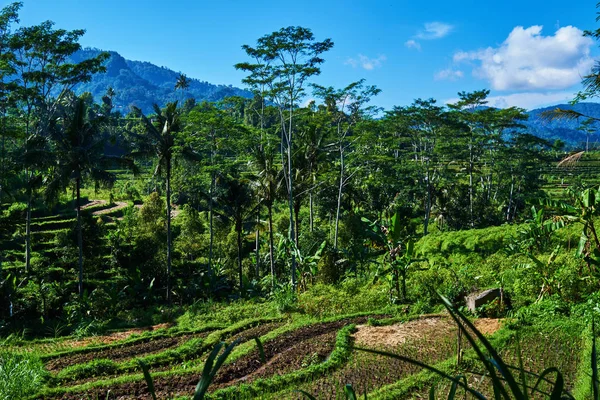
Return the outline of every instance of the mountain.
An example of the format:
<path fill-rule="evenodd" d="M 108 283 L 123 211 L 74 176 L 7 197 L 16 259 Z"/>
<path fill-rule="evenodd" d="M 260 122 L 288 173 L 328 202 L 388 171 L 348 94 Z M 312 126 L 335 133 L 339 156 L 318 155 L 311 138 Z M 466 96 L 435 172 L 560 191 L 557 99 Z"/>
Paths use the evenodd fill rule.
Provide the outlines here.
<path fill-rule="evenodd" d="M 600 104 L 596 103 L 579 103 L 574 105 L 564 104 L 528 111 L 529 119 L 524 123 L 529 133 L 552 142 L 558 139 L 564 141 L 569 148 L 585 149 L 586 134 L 579 129 L 584 121 L 584 119 L 574 120 L 561 119 L 549 121 L 543 117 L 543 113 L 558 108 L 570 110 L 574 110 L 587 116 L 600 119 Z M 600 122 L 595 122 L 590 127 L 593 131 L 589 137 L 590 146 L 596 148 L 600 147 Z"/>
<path fill-rule="evenodd" d="M 99 103 L 109 87 L 114 89 L 117 95 L 112 99 L 116 109 L 127 114 L 130 104 L 140 108 L 146 113 L 151 113 L 153 103 L 163 106 L 170 101 L 181 100 L 183 93 L 174 89 L 179 73 L 165 67 L 159 67 L 149 62 L 127 60 L 118 53 L 110 50 L 110 56 L 106 63 L 107 72 L 93 76 L 90 82 L 80 84 L 75 87 L 76 93 L 90 92 Z M 542 112 L 558 108 L 571 109 L 593 117 L 600 118 L 600 103 L 580 103 L 575 105 L 564 104 L 528 111 L 529 119 L 524 123 L 529 133 L 552 142 L 558 139 L 564 141 L 569 148 L 581 148 L 585 146 L 586 135 L 579 128 L 583 120 L 559 120 L 549 121 L 542 116 Z M 206 101 L 217 101 L 230 96 L 253 97 L 250 91 L 227 85 L 217 85 L 191 78 L 190 85 L 183 95 L 184 98 L 194 98 L 197 102 Z M 102 50 L 89 48 L 78 51 L 70 57 L 72 62 L 77 62 L 97 56 Z M 597 148 L 600 147 L 600 124 L 596 122 L 591 126 L 595 132 L 589 136 L 590 144 Z"/>
<path fill-rule="evenodd" d="M 164 67 L 160 67 L 148 62 L 127 60 L 117 52 L 109 51 L 110 56 L 105 65 L 108 70 L 104 73 L 94 75 L 90 82 L 78 84 L 74 89 L 76 93 L 90 92 L 99 103 L 109 86 L 115 90 L 116 94 L 113 100 L 115 109 L 127 114 L 130 105 L 134 105 L 140 108 L 146 113 L 152 112 L 152 105 L 155 103 L 162 107 L 168 102 L 182 99 L 181 91 L 176 92 L 174 88 L 179 73 Z M 196 79 L 190 78 L 190 85 L 184 93 L 184 98 L 194 98 L 198 103 L 204 100 L 211 101 L 217 101 L 230 96 L 253 97 L 250 91 L 227 85 L 217 85 Z M 79 62 L 97 56 L 102 50 L 86 48 L 75 53 L 71 57 L 71 62 Z"/>

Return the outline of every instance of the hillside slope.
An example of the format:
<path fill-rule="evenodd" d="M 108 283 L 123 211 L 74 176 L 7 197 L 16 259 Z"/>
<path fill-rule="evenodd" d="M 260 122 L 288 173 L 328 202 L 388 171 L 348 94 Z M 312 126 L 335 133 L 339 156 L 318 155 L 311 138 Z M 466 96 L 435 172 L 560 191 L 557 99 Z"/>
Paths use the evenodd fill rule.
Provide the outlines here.
<path fill-rule="evenodd" d="M 109 51 L 110 57 L 106 64 L 107 69 L 106 73 L 94 75 L 90 82 L 78 84 L 75 88 L 76 93 L 91 92 L 96 101 L 100 101 L 102 96 L 106 93 L 107 88 L 111 87 L 117 92 L 113 101 L 117 110 L 125 113 L 129 111 L 129 106 L 134 105 L 140 108 L 145 112 L 151 112 L 153 103 L 163 106 L 168 102 L 182 99 L 182 92 L 176 92 L 174 88 L 179 73 L 164 67 L 160 67 L 148 62 L 127 60 L 117 52 Z M 195 98 L 198 103 L 204 100 L 217 101 L 230 96 L 252 97 L 252 92 L 228 85 L 217 85 L 195 79 L 190 78 L 190 86 L 183 94 L 183 98 Z M 71 58 L 71 62 L 79 62 L 97 55 L 102 51 L 98 49 L 84 49 L 74 54 Z"/>

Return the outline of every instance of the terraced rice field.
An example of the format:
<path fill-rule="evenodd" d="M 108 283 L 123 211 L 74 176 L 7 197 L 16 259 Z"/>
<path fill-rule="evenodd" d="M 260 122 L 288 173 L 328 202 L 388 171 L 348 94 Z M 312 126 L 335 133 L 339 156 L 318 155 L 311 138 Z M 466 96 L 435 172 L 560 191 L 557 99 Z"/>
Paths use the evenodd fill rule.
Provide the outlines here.
<path fill-rule="evenodd" d="M 148 366 L 158 399 L 184 399 L 192 397 L 209 352 L 221 341 L 238 343 L 210 386 L 208 398 L 223 399 L 303 399 L 302 390 L 320 399 L 344 399 L 344 385 L 352 384 L 358 395 L 368 394 L 368 399 L 427 398 L 431 387 L 435 385 L 439 398 L 446 398 L 449 384 L 412 363 L 362 350 L 369 349 L 385 351 L 419 360 L 451 373 L 456 373 L 457 327 L 447 314 L 438 314 L 409 319 L 379 314 L 363 314 L 316 320 L 289 316 L 247 319 L 229 325 L 209 324 L 185 330 L 172 323 L 111 333 L 107 335 L 80 339 L 69 338 L 21 344 L 11 349 L 15 351 L 34 351 L 41 355 L 50 377 L 46 386 L 33 399 L 152 399 L 139 364 L 140 359 Z M 537 373 L 549 366 L 556 366 L 563 372 L 568 389 L 572 389 L 581 363 L 582 336 L 579 330 L 564 326 L 547 330 L 530 327 L 524 329 L 517 335 L 500 320 L 483 318 L 474 321 L 476 327 L 501 349 L 501 355 L 510 365 L 518 365 L 520 348 L 524 368 Z M 492 395 L 490 382 L 463 337 L 462 348 L 467 358 L 462 370 L 471 386 L 486 395 Z M 258 337 L 264 352 L 264 359 L 254 339 Z"/>
<path fill-rule="evenodd" d="M 179 330 L 176 326 L 159 326 L 143 330 L 138 329 L 82 340 L 68 339 L 54 342 L 53 346 L 38 344 L 21 346 L 19 350 L 41 352 L 47 369 L 51 376 L 50 387 L 34 398 L 44 399 L 80 399 L 84 398 L 133 399 L 151 399 L 147 385 L 140 371 L 138 360 L 142 360 L 149 366 L 158 398 L 169 398 L 192 395 L 199 379 L 204 362 L 211 349 L 220 341 L 240 342 L 226 363 L 219 371 L 210 388 L 210 397 L 219 398 L 301 398 L 295 390 L 300 388 L 321 398 L 337 398 L 345 383 L 352 383 L 361 391 L 373 391 L 419 372 L 420 368 L 396 360 L 351 349 L 350 346 L 382 349 L 435 363 L 454 358 L 456 351 L 456 327 L 447 316 L 437 315 L 389 325 L 389 315 L 364 315 L 336 318 L 324 321 L 302 322 L 274 318 L 247 320 L 228 326 L 205 326 L 192 331 Z M 264 363 L 256 345 L 255 337 L 260 338 L 264 351 Z M 384 321 L 385 326 L 372 326 L 378 320 Z"/>

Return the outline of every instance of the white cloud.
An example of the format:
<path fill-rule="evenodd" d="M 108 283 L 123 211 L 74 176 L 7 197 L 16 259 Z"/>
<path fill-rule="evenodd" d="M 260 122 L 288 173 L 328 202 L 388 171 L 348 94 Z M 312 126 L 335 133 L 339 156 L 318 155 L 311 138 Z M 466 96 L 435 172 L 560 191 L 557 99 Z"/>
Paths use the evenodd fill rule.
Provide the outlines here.
<path fill-rule="evenodd" d="M 504 42 L 498 47 L 466 52 L 462 51 L 455 53 L 453 59 L 455 63 L 469 62 L 473 64 L 473 76 L 490 81 L 492 88 L 498 90 L 558 90 L 568 88 L 580 82 L 582 76 L 588 73 L 594 62 L 590 55 L 590 48 L 593 44 L 593 39 L 583 36 L 583 31 L 573 26 L 562 27 L 551 36 L 542 36 L 542 26 L 537 25 L 526 28 L 519 26 L 515 27 Z"/>
<path fill-rule="evenodd" d="M 430 22 L 424 24 L 424 29 L 419 31 L 415 37 L 419 39 L 428 40 L 443 38 L 449 34 L 454 30 L 454 26 L 445 23 L 439 22 Z"/>
<path fill-rule="evenodd" d="M 370 58 L 362 54 L 358 54 L 358 59 L 354 58 L 348 58 L 344 64 L 350 65 L 355 68 L 359 66 L 366 70 L 372 70 L 381 66 L 383 62 L 387 60 L 387 57 L 384 55 L 380 55 L 375 58 Z"/>
<path fill-rule="evenodd" d="M 452 68 L 446 68 L 448 69 L 441 70 L 437 72 L 434 76 L 435 81 L 436 80 L 448 80 L 455 81 L 455 80 L 463 78 L 464 74 L 461 70 L 456 70 Z"/>
<path fill-rule="evenodd" d="M 414 40 L 410 39 L 404 43 L 405 46 L 410 49 L 413 48 L 419 51 L 421 51 L 421 47 L 420 43 Z"/>
<path fill-rule="evenodd" d="M 570 101 L 574 98 L 575 94 L 574 92 L 566 91 L 560 91 L 558 92 L 544 92 L 546 93 L 532 92 L 516 93 L 507 95 L 491 96 L 487 98 L 488 102 L 487 105 L 492 107 L 501 108 L 505 108 L 513 106 L 523 108 L 529 110 L 561 103 L 565 103 Z M 449 104 L 457 102 L 459 98 L 453 98 L 445 101 L 445 104 Z"/>

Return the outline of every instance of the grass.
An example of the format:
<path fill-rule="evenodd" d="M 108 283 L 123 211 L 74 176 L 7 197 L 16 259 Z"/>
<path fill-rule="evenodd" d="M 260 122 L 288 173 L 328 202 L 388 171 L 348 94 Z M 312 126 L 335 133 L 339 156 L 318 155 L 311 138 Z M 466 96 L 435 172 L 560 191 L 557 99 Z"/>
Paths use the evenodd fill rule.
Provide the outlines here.
<path fill-rule="evenodd" d="M 22 399 L 36 392 L 44 382 L 47 375 L 44 369 L 41 360 L 34 354 L 18 354 L 2 350 L 0 353 L 0 400 Z"/>

